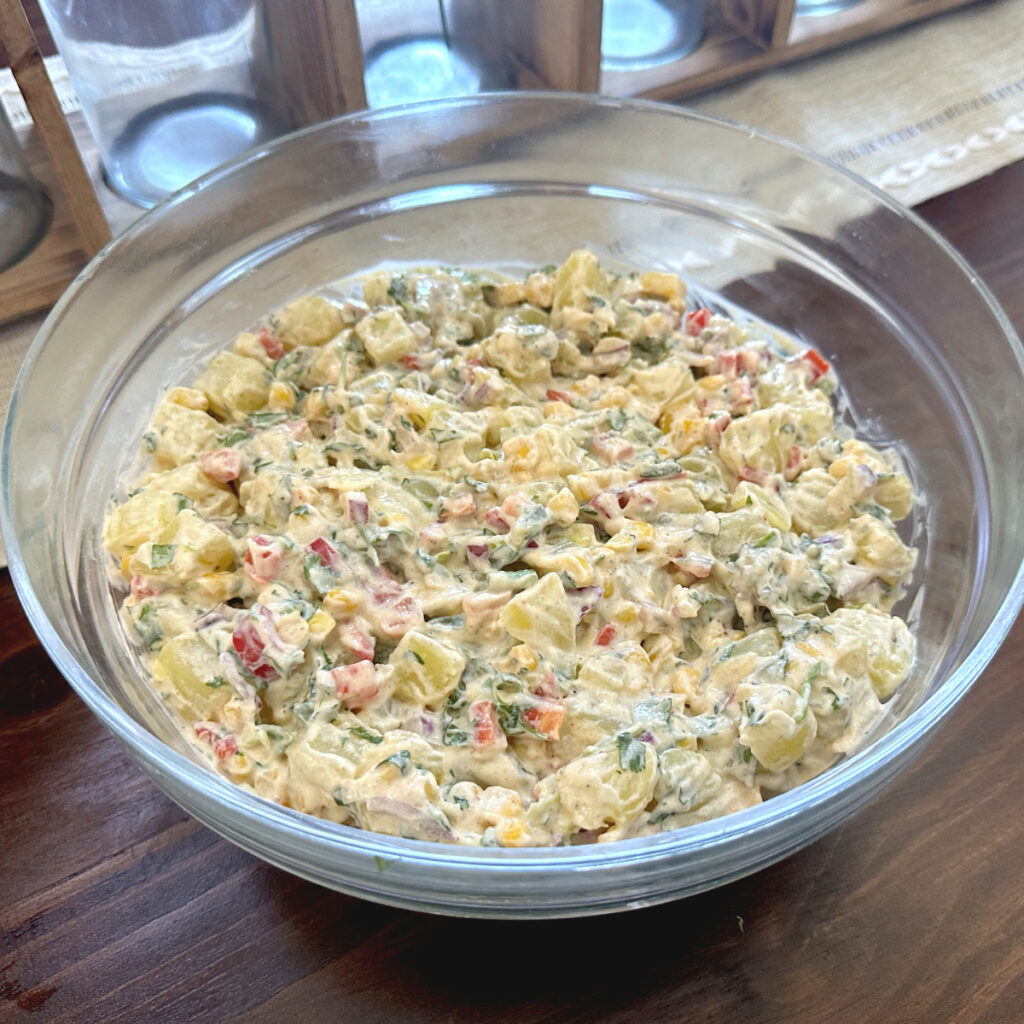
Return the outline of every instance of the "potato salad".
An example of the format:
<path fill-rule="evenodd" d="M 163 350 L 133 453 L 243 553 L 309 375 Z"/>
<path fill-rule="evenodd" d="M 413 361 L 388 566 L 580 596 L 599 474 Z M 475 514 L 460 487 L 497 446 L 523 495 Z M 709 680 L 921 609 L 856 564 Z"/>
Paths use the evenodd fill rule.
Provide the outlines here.
<path fill-rule="evenodd" d="M 740 810 L 816 776 L 862 741 L 914 661 L 914 642 L 905 622 L 889 613 L 911 576 L 916 556 L 893 527 L 914 505 L 910 483 L 892 452 L 877 450 L 834 422 L 834 375 L 823 357 L 687 301 L 686 287 L 674 273 L 613 273 L 586 250 L 516 279 L 495 272 L 439 268 L 371 272 L 340 297 L 308 296 L 280 309 L 214 357 L 191 386 L 168 389 L 143 438 L 145 465 L 107 516 L 104 530 L 127 632 L 188 737 L 218 771 L 264 798 L 336 822 L 410 839 L 509 847 L 556 845 L 650 836 Z"/>

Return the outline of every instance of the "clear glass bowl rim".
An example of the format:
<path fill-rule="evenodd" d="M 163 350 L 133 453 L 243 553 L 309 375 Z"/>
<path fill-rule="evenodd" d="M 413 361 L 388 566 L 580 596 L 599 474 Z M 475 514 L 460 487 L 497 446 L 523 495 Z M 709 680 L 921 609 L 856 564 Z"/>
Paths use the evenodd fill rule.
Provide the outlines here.
<path fill-rule="evenodd" d="M 1024 559 L 1019 566 L 1005 598 L 983 635 L 958 668 L 927 699 L 891 731 L 802 786 L 738 813 L 657 836 L 584 846 L 514 849 L 452 846 L 386 836 L 336 824 L 291 810 L 249 793 L 180 756 L 137 723 L 91 679 L 44 615 L 23 561 L 12 520 L 9 437 L 17 414 L 20 388 L 58 320 L 109 253 L 123 247 L 161 217 L 170 217 L 190 196 L 228 178 L 236 168 L 267 158 L 300 137 L 319 132 L 343 132 L 345 125 L 412 116 L 418 112 L 541 101 L 588 108 L 648 109 L 742 133 L 790 151 L 793 155 L 844 176 L 888 210 L 911 223 L 956 264 L 998 324 L 1018 363 L 1024 368 L 1024 348 L 994 296 L 956 249 L 916 214 L 849 170 L 791 141 L 743 124 L 652 101 L 538 91 L 489 93 L 357 112 L 294 132 L 255 149 L 205 175 L 155 206 L 101 251 L 78 275 L 41 325 L 17 376 L 5 425 L 0 472 L 0 523 L 16 592 L 43 647 L 80 697 L 150 775 L 168 776 L 176 787 L 203 801 L 210 799 L 282 840 L 299 836 L 313 844 L 375 858 L 390 858 L 431 870 L 503 875 L 513 870 L 530 874 L 556 869 L 612 868 L 698 854 L 706 856 L 743 838 L 769 832 L 816 809 L 822 812 L 836 798 L 855 789 L 863 790 L 862 804 L 890 781 L 910 751 L 916 756 L 995 655 L 1024 605 Z M 379 901 L 412 905 L 397 895 L 375 894 Z"/>

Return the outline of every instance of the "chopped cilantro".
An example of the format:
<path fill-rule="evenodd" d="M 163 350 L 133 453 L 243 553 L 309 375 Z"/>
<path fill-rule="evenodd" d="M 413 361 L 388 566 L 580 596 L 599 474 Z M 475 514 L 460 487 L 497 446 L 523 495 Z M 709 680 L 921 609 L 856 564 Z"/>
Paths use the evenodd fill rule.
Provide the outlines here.
<path fill-rule="evenodd" d="M 154 569 L 164 568 L 170 564 L 174 557 L 176 545 L 170 544 L 153 544 L 151 549 L 150 558 L 150 567 Z"/>
<path fill-rule="evenodd" d="M 617 744 L 620 769 L 624 771 L 628 770 L 635 773 L 643 771 L 646 763 L 646 745 L 628 733 L 620 733 L 617 738 Z"/>
<path fill-rule="evenodd" d="M 387 763 L 389 763 L 397 767 L 402 775 L 408 774 L 411 762 L 410 754 L 408 750 L 400 750 L 381 761 L 377 767 L 380 767 Z"/>
<path fill-rule="evenodd" d="M 380 744 L 383 740 L 383 735 L 372 733 L 363 726 L 356 726 L 349 730 L 352 735 L 371 743 L 376 744 Z"/>

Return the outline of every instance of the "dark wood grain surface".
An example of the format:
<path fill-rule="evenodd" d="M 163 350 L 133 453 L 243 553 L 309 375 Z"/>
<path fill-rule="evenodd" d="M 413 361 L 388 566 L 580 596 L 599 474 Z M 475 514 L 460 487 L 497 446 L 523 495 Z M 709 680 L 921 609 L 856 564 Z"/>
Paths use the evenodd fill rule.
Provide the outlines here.
<path fill-rule="evenodd" d="M 670 1022 L 1017 1024 L 1024 1020 L 1024 766 L 1019 752 L 1024 718 L 1024 619 L 928 751 L 875 802 L 830 836 L 760 874 L 682 902 L 606 918 L 535 923 L 450 920 L 389 909 L 320 889 L 263 864 L 192 821 L 147 780 L 51 667 L 21 614 L 8 574 L 1 573 L 0 593 L 0 1021 L 38 1022 L 497 1022 Z M 1024 166 L 1023 162 L 924 205 L 918 210 L 958 247 L 993 289 L 1020 333 L 1024 331 Z"/>

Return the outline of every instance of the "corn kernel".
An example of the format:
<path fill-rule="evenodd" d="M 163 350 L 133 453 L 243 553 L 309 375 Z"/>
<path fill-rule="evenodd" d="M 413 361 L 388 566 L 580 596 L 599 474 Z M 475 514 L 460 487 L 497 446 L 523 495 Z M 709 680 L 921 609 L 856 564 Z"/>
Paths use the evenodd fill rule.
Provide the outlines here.
<path fill-rule="evenodd" d="M 133 554 L 129 553 L 122 558 L 120 567 L 122 576 L 126 579 L 130 579 L 132 575 L 130 564 Z"/>
<path fill-rule="evenodd" d="M 652 526 L 646 522 L 638 522 L 631 524 L 629 528 L 636 538 L 638 550 L 645 550 L 651 547 L 654 541 L 655 532 Z"/>
<path fill-rule="evenodd" d="M 579 555 L 565 555 L 558 560 L 559 568 L 572 578 L 579 587 L 590 586 L 594 578 L 594 570 L 588 561 Z"/>
<path fill-rule="evenodd" d="M 615 612 L 613 617 L 621 624 L 628 625 L 637 621 L 638 616 L 636 606 L 631 603 L 625 603 L 622 607 Z"/>
<path fill-rule="evenodd" d="M 545 403 L 542 407 L 542 413 L 545 419 L 552 419 L 564 422 L 572 421 L 578 416 L 577 411 L 570 406 L 560 401 L 551 401 Z"/>
<path fill-rule="evenodd" d="M 525 438 L 519 436 L 508 439 L 503 445 L 503 450 L 506 456 L 512 458 L 522 458 L 527 456 L 530 451 L 530 444 Z"/>
<path fill-rule="evenodd" d="M 170 402 L 191 409 L 202 411 L 207 411 L 209 407 L 209 402 L 206 394 L 202 391 L 197 389 L 184 387 L 176 387 L 169 390 L 167 397 Z"/>
<path fill-rule="evenodd" d="M 681 454 L 686 454 L 705 441 L 705 427 L 706 421 L 702 419 L 684 419 L 672 436 L 671 440 L 677 451 Z"/>
<path fill-rule="evenodd" d="M 297 395 L 289 384 L 278 381 L 271 385 L 268 396 L 268 407 L 274 411 L 286 411 L 291 409 L 295 406 Z"/>
<path fill-rule="evenodd" d="M 409 458 L 406 463 L 409 469 L 416 471 L 428 470 L 433 469 L 436 463 L 436 457 L 431 453 L 422 453 Z"/>
<path fill-rule="evenodd" d="M 495 833 L 499 841 L 505 846 L 517 846 L 528 845 L 530 838 L 529 830 L 524 820 L 520 818 L 512 818 L 504 821 L 495 826 Z"/>
<path fill-rule="evenodd" d="M 643 291 L 650 295 L 658 296 L 666 299 L 670 299 L 678 294 L 680 285 L 680 280 L 677 274 L 659 272 L 655 271 L 649 271 L 642 274 L 640 278 L 640 284 Z"/>
<path fill-rule="evenodd" d="M 346 588 L 335 588 L 328 592 L 323 598 L 323 609 L 334 618 L 354 613 L 361 606 L 361 597 L 358 591 Z"/>
<path fill-rule="evenodd" d="M 320 608 L 309 619 L 308 624 L 310 639 L 315 642 L 321 642 L 331 631 L 335 625 L 335 619 L 327 612 Z"/>
<path fill-rule="evenodd" d="M 725 386 L 726 380 L 724 376 L 720 374 L 713 374 L 700 379 L 696 383 L 698 388 L 708 391 L 717 390 Z"/>
<path fill-rule="evenodd" d="M 840 479 L 844 477 L 848 474 L 850 467 L 850 458 L 843 457 L 838 459 L 830 465 L 828 471 L 831 476 L 836 479 Z"/>
<path fill-rule="evenodd" d="M 822 652 L 817 648 L 811 644 L 805 641 L 799 641 L 796 645 L 799 650 L 813 658 L 817 659 L 821 658 Z"/>
<path fill-rule="evenodd" d="M 304 415 L 306 419 L 311 420 L 324 419 L 327 412 L 327 405 L 322 390 L 314 390 L 307 395 L 304 404 Z"/>
<path fill-rule="evenodd" d="M 690 665 L 682 665 L 672 674 L 671 685 L 674 693 L 691 696 L 695 694 L 700 677 L 699 671 Z"/>
<path fill-rule="evenodd" d="M 604 598 L 608 598 L 613 595 L 615 588 L 613 581 L 610 580 L 605 583 L 603 594 Z"/>
<path fill-rule="evenodd" d="M 574 523 L 579 513 L 579 506 L 571 491 L 567 488 L 562 488 L 548 503 L 547 508 L 560 523 L 567 525 Z"/>
<path fill-rule="evenodd" d="M 227 601 L 233 597 L 237 585 L 236 574 L 229 571 L 205 573 L 196 580 L 197 589 L 203 594 L 204 598 L 216 603 Z"/>
<path fill-rule="evenodd" d="M 525 644 L 517 644 L 509 652 L 510 655 L 520 668 L 526 671 L 531 671 L 536 668 L 538 662 L 536 656 L 530 647 Z"/>

